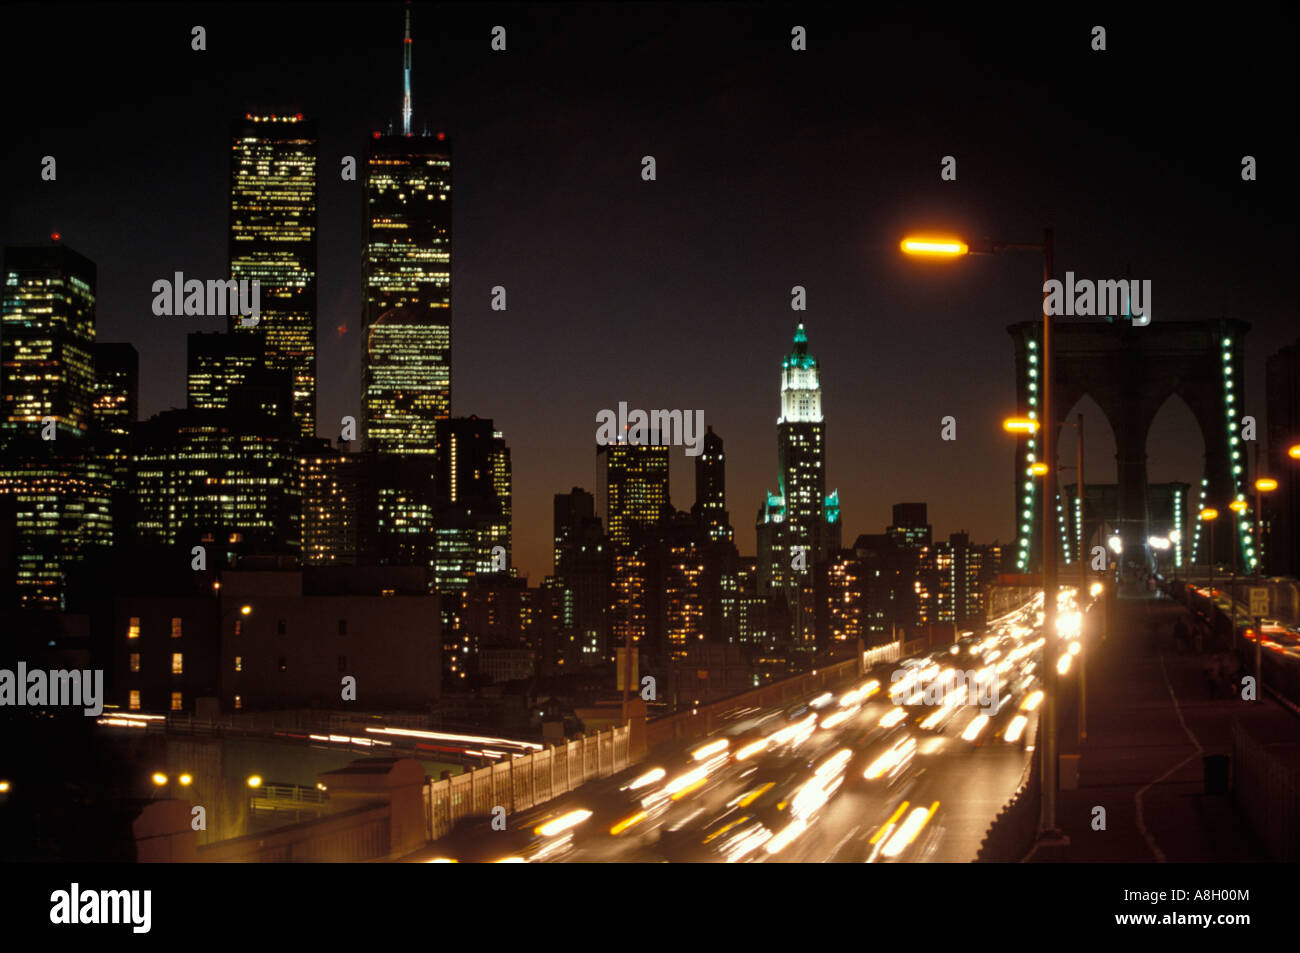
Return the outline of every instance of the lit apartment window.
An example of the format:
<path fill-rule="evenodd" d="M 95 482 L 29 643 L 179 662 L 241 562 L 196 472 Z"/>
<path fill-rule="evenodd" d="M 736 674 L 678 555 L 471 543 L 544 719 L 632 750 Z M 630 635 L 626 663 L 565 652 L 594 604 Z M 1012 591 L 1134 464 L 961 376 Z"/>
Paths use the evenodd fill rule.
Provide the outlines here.
<path fill-rule="evenodd" d="M 236 656 L 234 662 L 234 667 L 236 672 L 242 671 L 242 656 Z"/>
<path fill-rule="evenodd" d="M 171 638 L 178 638 L 182 637 L 182 619 L 178 617 L 173 617 L 171 620 Z"/>
<path fill-rule="evenodd" d="M 234 708 L 238 710 L 242 708 L 242 697 L 238 694 L 234 696 Z"/>
<path fill-rule="evenodd" d="M 172 653 L 172 674 L 177 675 L 183 674 L 183 653 Z"/>
<path fill-rule="evenodd" d="M 141 706 L 141 692 L 138 690 L 132 690 L 129 694 L 129 708 L 132 710 L 140 710 Z"/>
<path fill-rule="evenodd" d="M 139 638 L 140 632 L 140 621 L 139 617 L 130 617 L 129 622 L 127 636 L 128 639 L 134 639 Z"/>
<path fill-rule="evenodd" d="M 131 653 L 129 656 L 129 666 L 131 672 L 140 672 L 140 653 Z"/>
<path fill-rule="evenodd" d="M 242 620 L 236 619 L 234 622 L 234 635 L 237 636 L 241 635 L 242 631 Z"/>
<path fill-rule="evenodd" d="M 183 696 L 181 692 L 171 692 L 171 711 L 178 711 L 182 710 L 183 704 Z"/>

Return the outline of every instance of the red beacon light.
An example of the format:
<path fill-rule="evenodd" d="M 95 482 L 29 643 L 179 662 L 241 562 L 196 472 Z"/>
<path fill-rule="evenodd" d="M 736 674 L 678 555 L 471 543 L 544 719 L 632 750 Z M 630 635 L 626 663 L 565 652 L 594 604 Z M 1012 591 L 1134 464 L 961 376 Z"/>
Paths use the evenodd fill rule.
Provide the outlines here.
<path fill-rule="evenodd" d="M 51 235 L 51 239 L 56 242 L 60 240 L 62 234 L 58 232 L 53 232 Z"/>

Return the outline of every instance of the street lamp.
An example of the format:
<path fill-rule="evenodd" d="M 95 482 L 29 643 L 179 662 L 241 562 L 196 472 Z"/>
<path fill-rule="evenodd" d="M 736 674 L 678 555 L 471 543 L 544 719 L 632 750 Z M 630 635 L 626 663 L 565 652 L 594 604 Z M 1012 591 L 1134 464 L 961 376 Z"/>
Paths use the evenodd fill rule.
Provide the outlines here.
<path fill-rule="evenodd" d="M 1077 438 L 1076 457 L 1077 484 L 1076 501 L 1078 508 L 1078 564 L 1079 574 L 1077 596 L 1081 622 L 1079 641 L 1073 644 L 1080 650 L 1080 705 L 1078 727 L 1080 741 L 1086 740 L 1087 709 L 1086 652 L 1086 629 L 1082 626 L 1083 597 L 1087 587 L 1086 535 L 1084 529 L 1086 518 L 1084 502 L 1086 497 L 1084 473 L 1084 437 L 1082 413 L 1078 413 L 1074 421 L 1062 421 L 1059 426 L 1069 426 L 1075 429 Z M 1009 418 L 1002 423 L 1005 430 L 1014 433 L 1036 433 L 1039 423 L 1031 418 Z M 1028 471 L 1031 476 L 1045 476 L 1050 468 L 1046 462 L 1036 461 L 1029 466 Z"/>
<path fill-rule="evenodd" d="M 1272 477 L 1257 476 L 1254 485 L 1256 493 L 1255 549 L 1255 574 L 1257 578 L 1261 575 L 1263 553 L 1262 542 L 1262 494 L 1275 491 L 1278 487 L 1278 481 Z"/>
<path fill-rule="evenodd" d="M 1044 596 L 1044 663 L 1042 668 L 1045 690 L 1040 725 L 1045 741 L 1042 747 L 1042 769 L 1043 795 L 1040 817 L 1040 842 L 1058 844 L 1067 842 L 1056 826 L 1056 804 L 1058 780 L 1056 711 L 1058 698 L 1058 683 L 1055 667 L 1048 664 L 1047 648 L 1056 630 L 1057 598 L 1057 569 L 1054 534 L 1055 521 L 1049 512 L 1056 499 L 1056 430 L 1052 399 L 1052 356 L 1051 313 L 1048 307 L 1048 282 L 1052 279 L 1054 242 L 1052 229 L 1045 228 L 1041 243 L 1027 243 L 985 239 L 968 243 L 951 235 L 904 237 L 900 247 L 908 255 L 949 260 L 969 254 L 993 254 L 1004 251 L 1035 251 L 1043 256 L 1043 316 L 1041 351 L 1041 399 L 1038 417 L 1045 425 L 1042 436 L 1042 458 L 1049 466 L 1043 477 L 1042 538 L 1042 576 Z"/>
<path fill-rule="evenodd" d="M 1217 509 L 1211 508 L 1201 510 L 1200 519 L 1208 523 L 1209 529 L 1209 611 L 1212 642 L 1216 637 L 1217 627 L 1215 617 L 1214 588 L 1214 572 L 1215 568 L 1214 553 L 1214 523 L 1219 515 Z"/>
<path fill-rule="evenodd" d="M 1257 475 L 1254 485 L 1256 493 L 1255 550 L 1255 575 L 1258 582 L 1261 574 L 1263 553 L 1262 544 L 1262 495 L 1277 489 L 1278 481 L 1274 478 Z M 1257 681 L 1256 692 L 1256 701 L 1263 703 L 1262 638 L 1262 618 L 1256 618 L 1255 649 L 1255 672 Z M 1258 469 L 1258 450 L 1256 451 L 1257 471 Z"/>
<path fill-rule="evenodd" d="M 1233 558 L 1232 579 L 1230 591 L 1230 600 L 1232 608 L 1232 625 L 1233 639 L 1235 644 L 1236 608 L 1236 577 L 1238 568 L 1237 547 L 1240 536 L 1240 518 L 1248 509 L 1248 505 L 1242 498 L 1231 502 L 1228 507 L 1234 512 L 1233 541 Z"/>
<path fill-rule="evenodd" d="M 1037 431 L 1039 424 L 1037 420 L 1030 418 L 1013 417 L 1003 421 L 1003 429 L 1010 433 L 1020 433 L 1033 434 Z"/>

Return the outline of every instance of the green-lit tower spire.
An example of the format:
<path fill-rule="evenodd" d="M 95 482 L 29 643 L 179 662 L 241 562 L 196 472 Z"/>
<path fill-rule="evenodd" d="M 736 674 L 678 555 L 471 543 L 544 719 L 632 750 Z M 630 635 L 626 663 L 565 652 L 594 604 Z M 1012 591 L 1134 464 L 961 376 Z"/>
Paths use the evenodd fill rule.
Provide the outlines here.
<path fill-rule="evenodd" d="M 781 383 L 781 415 L 778 420 L 778 492 L 769 492 L 758 513 L 759 581 L 765 592 L 782 591 L 792 616 L 792 647 L 809 650 L 815 647 L 812 594 L 813 566 L 840 546 L 839 504 L 837 491 L 825 492 L 824 422 L 821 401 L 820 369 L 816 358 L 809 354 L 806 328 L 801 322 L 795 330 L 792 350 L 783 360 Z"/>

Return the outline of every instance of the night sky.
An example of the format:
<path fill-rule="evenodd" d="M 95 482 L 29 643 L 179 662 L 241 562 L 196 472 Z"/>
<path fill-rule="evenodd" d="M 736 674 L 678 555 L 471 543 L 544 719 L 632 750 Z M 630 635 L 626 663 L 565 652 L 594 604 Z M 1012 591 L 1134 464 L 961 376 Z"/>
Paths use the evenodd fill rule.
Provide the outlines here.
<path fill-rule="evenodd" d="M 577 485 L 596 491 L 595 414 L 604 407 L 699 409 L 726 442 L 729 507 L 742 553 L 754 553 L 753 520 L 765 488 L 775 489 L 779 367 L 800 318 L 822 367 L 830 488 L 839 487 L 846 545 L 860 532 L 882 532 L 894 501 L 927 500 L 937 535 L 967 528 L 979 542 L 1013 539 L 1012 444 L 998 424 L 1014 407 L 1013 350 L 1005 325 L 1041 315 L 1041 258 L 1019 253 L 939 265 L 901 260 L 898 238 L 923 226 L 1029 242 L 1054 226 L 1058 276 L 1151 279 L 1154 321 L 1232 317 L 1249 320 L 1246 412 L 1263 422 L 1263 359 L 1297 337 L 1295 189 L 1284 142 L 1294 122 L 1289 34 L 1254 15 L 1140 23 L 1107 15 L 961 20 L 927 6 L 913 8 L 920 25 L 852 18 L 833 6 L 515 6 L 415 4 L 413 128 L 447 132 L 454 142 L 453 414 L 492 417 L 513 449 L 515 560 L 535 584 L 551 569 L 551 496 Z M 225 319 L 153 317 L 150 306 L 155 278 L 226 274 L 229 121 L 246 113 L 304 113 L 321 127 L 318 431 L 336 437 L 339 417 L 358 414 L 362 183 L 340 181 L 340 158 L 363 155 L 369 133 L 401 121 L 401 4 L 77 6 L 50 4 L 5 7 L 0 52 L 4 94 L 0 243 L 40 242 L 53 232 L 98 264 L 98 340 L 132 342 L 141 354 L 141 416 L 185 403 L 185 334 L 224 329 Z M 1203 443 L 1189 411 L 1175 400 L 1160 413 L 1150 438 L 1151 480 L 1199 480 Z M 1114 481 L 1113 439 L 1088 401 L 1089 481 Z M 684 510 L 694 499 L 691 460 L 673 451 L 673 503 Z M 1257 156 L 1260 181 L 1240 181 L 1244 154 Z M 790 51 L 792 25 L 808 28 L 808 52 Z M 941 156 L 957 157 L 957 182 L 939 181 Z M 40 181 L 41 156 L 57 157 L 58 181 Z M 489 309 L 491 286 L 507 287 L 508 311 Z M 957 416 L 958 440 L 940 441 L 940 418 Z M 790 311 L 790 288 L 807 287 L 808 311 Z M 507 27 L 507 52 L 489 50 L 493 25 Z M 642 182 L 640 158 L 655 155 L 659 180 Z M 1089 49 L 1094 24 L 1107 26 L 1107 51 Z M 190 28 L 207 28 L 207 51 L 190 50 Z M 1068 430 L 1061 461 L 1074 462 Z"/>

